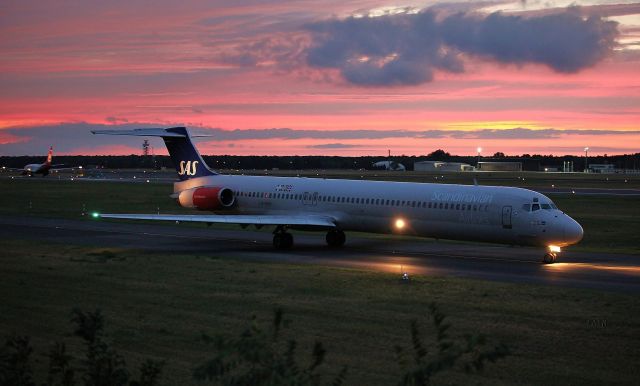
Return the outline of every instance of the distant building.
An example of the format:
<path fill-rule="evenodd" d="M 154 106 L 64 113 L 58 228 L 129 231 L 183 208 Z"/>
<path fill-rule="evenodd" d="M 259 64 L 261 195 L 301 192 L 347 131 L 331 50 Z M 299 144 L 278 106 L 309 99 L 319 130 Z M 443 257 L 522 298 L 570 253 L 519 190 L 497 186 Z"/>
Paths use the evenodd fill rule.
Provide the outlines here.
<path fill-rule="evenodd" d="M 456 172 L 467 171 L 471 171 L 474 169 L 471 165 L 464 163 L 449 162 L 437 161 L 421 161 L 414 163 L 414 171 L 452 171 Z"/>
<path fill-rule="evenodd" d="M 406 169 L 404 165 L 400 163 L 398 163 L 394 161 L 381 161 L 374 163 L 372 166 L 377 169 L 389 170 L 400 171 L 405 171 Z"/>
<path fill-rule="evenodd" d="M 616 172 L 615 168 L 613 164 L 589 164 L 588 166 L 590 171 L 597 173 L 614 173 Z"/>
<path fill-rule="evenodd" d="M 482 171 L 522 171 L 522 162 L 479 162 L 478 165 L 477 170 Z"/>

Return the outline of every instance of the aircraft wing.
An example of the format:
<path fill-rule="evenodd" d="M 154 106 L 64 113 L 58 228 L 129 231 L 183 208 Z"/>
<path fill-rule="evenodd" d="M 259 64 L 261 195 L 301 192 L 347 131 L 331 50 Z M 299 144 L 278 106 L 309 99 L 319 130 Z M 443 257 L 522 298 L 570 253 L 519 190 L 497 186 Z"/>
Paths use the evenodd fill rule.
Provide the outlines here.
<path fill-rule="evenodd" d="M 315 215 L 187 215 L 155 214 L 97 214 L 93 217 L 104 218 L 142 220 L 164 221 L 189 222 L 215 223 L 253 225 L 276 225 L 299 226 L 307 226 L 325 228 L 336 228 L 335 219 L 329 216 Z"/>

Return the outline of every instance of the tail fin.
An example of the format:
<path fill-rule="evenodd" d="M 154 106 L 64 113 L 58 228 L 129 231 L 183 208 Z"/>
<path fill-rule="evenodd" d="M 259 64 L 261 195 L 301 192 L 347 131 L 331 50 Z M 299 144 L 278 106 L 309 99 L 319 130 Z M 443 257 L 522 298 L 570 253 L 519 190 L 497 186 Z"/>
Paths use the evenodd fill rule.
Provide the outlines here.
<path fill-rule="evenodd" d="M 50 148 L 48 152 L 47 159 L 45 163 L 45 164 L 50 165 L 51 165 L 52 162 L 53 148 L 51 145 Z"/>
<path fill-rule="evenodd" d="M 162 137 L 169 152 L 170 156 L 178 174 L 180 180 L 186 180 L 192 178 L 205 176 L 216 175 L 214 171 L 210 170 L 191 141 L 191 136 L 188 130 L 184 127 L 175 127 L 171 128 L 157 128 L 126 130 L 96 130 L 91 132 L 94 134 L 119 135 L 144 136 L 151 136 Z"/>

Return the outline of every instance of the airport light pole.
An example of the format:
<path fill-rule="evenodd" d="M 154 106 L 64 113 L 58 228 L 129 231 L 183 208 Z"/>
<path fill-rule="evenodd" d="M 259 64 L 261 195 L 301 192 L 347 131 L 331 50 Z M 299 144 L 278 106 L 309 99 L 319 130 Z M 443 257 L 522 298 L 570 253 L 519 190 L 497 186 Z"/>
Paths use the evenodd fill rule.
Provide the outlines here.
<path fill-rule="evenodd" d="M 584 149 L 585 153 L 585 167 L 584 172 L 587 173 L 588 171 L 588 153 L 589 147 L 585 147 Z"/>
<path fill-rule="evenodd" d="M 476 167 L 477 171 L 479 169 L 479 165 L 482 148 L 481 147 L 477 147 L 477 163 Z"/>

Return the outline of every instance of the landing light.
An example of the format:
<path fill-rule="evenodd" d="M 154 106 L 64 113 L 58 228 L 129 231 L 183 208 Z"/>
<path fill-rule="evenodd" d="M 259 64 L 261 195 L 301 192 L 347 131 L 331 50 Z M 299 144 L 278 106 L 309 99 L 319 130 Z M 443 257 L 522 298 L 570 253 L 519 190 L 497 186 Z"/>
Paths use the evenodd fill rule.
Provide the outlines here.
<path fill-rule="evenodd" d="M 395 227 L 400 230 L 404 228 L 406 224 L 404 219 L 396 219 L 395 223 Z"/>
<path fill-rule="evenodd" d="M 549 247 L 549 251 L 552 252 L 557 253 L 561 252 L 561 248 L 559 246 L 551 245 Z"/>

